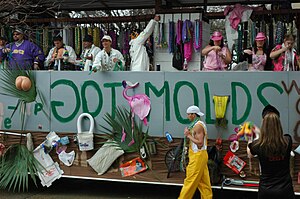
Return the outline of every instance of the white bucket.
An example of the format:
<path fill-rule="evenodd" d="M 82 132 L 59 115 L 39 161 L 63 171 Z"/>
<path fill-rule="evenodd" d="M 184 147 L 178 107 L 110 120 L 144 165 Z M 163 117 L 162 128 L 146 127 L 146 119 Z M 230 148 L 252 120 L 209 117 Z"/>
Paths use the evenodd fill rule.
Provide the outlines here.
<path fill-rule="evenodd" d="M 78 132 L 77 137 L 79 146 L 79 150 L 82 151 L 86 151 L 93 150 L 94 148 L 93 136 L 94 126 L 94 120 L 92 116 L 90 114 L 86 113 L 82 113 L 78 118 L 77 123 L 77 128 Z M 82 120 L 84 117 L 88 117 L 90 121 L 90 127 L 89 131 L 86 131 L 82 132 Z"/>

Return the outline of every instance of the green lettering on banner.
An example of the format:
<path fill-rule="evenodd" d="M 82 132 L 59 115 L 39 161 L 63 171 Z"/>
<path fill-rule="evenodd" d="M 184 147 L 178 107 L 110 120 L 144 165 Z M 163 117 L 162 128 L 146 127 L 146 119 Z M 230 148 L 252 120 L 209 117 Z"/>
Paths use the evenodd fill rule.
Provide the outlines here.
<path fill-rule="evenodd" d="M 11 127 L 12 120 L 9 118 L 5 118 L 4 121 L 4 126 L 6 129 L 10 129 Z"/>
<path fill-rule="evenodd" d="M 259 86 L 257 90 L 257 94 L 258 98 L 263 105 L 266 106 L 269 104 L 269 103 L 263 95 L 263 93 L 262 95 L 264 89 L 268 87 L 270 87 L 274 88 L 279 91 L 280 95 L 281 94 L 285 91 L 277 84 L 269 82 L 264 82 L 266 83 L 263 83 Z"/>
<path fill-rule="evenodd" d="M 215 119 L 212 119 L 211 116 L 211 112 L 210 99 L 211 99 L 210 97 L 209 86 L 207 82 L 205 83 L 204 84 L 205 97 L 206 107 L 205 118 L 206 118 L 205 120 L 206 124 L 215 124 Z"/>
<path fill-rule="evenodd" d="M 99 86 L 95 81 L 91 80 L 87 81 L 85 81 L 81 88 L 82 105 L 82 109 L 84 113 L 88 113 L 92 115 L 90 116 L 96 117 L 100 112 L 102 108 L 103 102 L 103 96 L 101 90 Z M 88 86 L 89 86 L 95 89 L 98 95 L 99 102 L 97 107 L 95 111 L 93 112 L 90 111 L 88 107 L 88 104 L 86 96 L 86 90 Z"/>
<path fill-rule="evenodd" d="M 114 82 L 112 83 L 105 83 L 104 86 L 106 88 L 111 88 L 111 109 L 112 107 L 111 114 L 114 119 L 115 118 L 116 102 L 116 89 L 114 88 L 118 87 L 122 87 L 122 83 L 118 82 Z"/>
<path fill-rule="evenodd" d="M 246 85 L 240 82 L 233 82 L 231 83 L 232 95 L 232 124 L 237 125 L 239 125 L 246 121 L 249 115 L 252 105 L 252 100 L 250 92 Z M 244 113 L 240 119 L 237 118 L 237 114 L 238 110 L 237 105 L 237 92 L 236 88 L 239 87 L 243 89 L 247 97 L 247 99 L 246 108 Z"/>
<path fill-rule="evenodd" d="M 80 108 L 80 95 L 78 90 L 76 86 L 73 81 L 69 80 L 62 79 L 56 81 L 52 84 L 51 84 L 50 88 L 53 89 L 57 86 L 61 86 L 63 85 L 71 87 L 73 89 L 75 96 L 76 104 L 75 108 L 73 112 L 70 116 L 66 117 L 63 117 L 57 113 L 57 107 L 61 107 L 64 106 L 64 102 L 60 101 L 51 101 L 51 109 L 54 117 L 59 121 L 63 123 L 69 122 L 73 120 L 77 114 Z M 70 100 L 69 98 L 68 100 Z"/>
<path fill-rule="evenodd" d="M 34 107 L 34 115 L 37 115 L 38 112 L 42 111 L 43 107 L 43 104 L 41 103 L 36 103 Z"/>
<path fill-rule="evenodd" d="M 158 97 L 162 96 L 164 93 L 165 91 L 165 101 L 164 99 L 165 107 L 165 117 L 166 121 L 170 121 L 170 92 L 169 83 L 166 81 L 165 80 L 163 87 L 159 90 L 150 82 L 145 83 L 145 93 L 149 98 L 150 96 L 150 89 L 151 89 L 155 96 Z M 150 117 L 149 115 L 148 121 L 150 121 Z"/>
<path fill-rule="evenodd" d="M 175 84 L 174 92 L 173 96 L 174 108 L 175 115 L 178 121 L 183 124 L 188 124 L 190 120 L 182 118 L 182 116 L 180 114 L 180 108 L 182 107 L 179 107 L 178 96 L 179 91 L 182 86 L 186 86 L 190 87 L 193 92 L 193 98 L 194 102 L 193 104 L 197 106 L 198 106 L 199 101 L 198 94 L 196 87 L 191 83 L 186 81 L 180 81 Z M 187 97 L 189 96 L 184 96 Z"/>

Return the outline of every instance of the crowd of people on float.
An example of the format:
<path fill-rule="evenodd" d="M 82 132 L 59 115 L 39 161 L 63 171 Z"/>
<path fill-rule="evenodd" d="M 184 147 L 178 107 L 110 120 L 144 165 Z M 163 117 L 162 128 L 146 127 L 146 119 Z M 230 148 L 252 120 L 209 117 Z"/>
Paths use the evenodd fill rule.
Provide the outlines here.
<path fill-rule="evenodd" d="M 17 28 L 13 30 L 13 42 L 7 44 L 7 39 L 3 36 L 0 37 L 0 61 L 2 66 L 6 66 L 10 69 L 17 69 L 15 68 L 41 70 L 43 69 L 56 70 L 109 71 L 124 70 L 125 62 L 123 55 L 116 49 L 112 48 L 112 38 L 108 35 L 104 35 L 101 40 L 103 48 L 102 50 L 93 44 L 93 37 L 87 34 L 83 39 L 83 49 L 81 54 L 77 57 L 74 48 L 64 43 L 62 36 L 54 36 L 53 41 L 54 47 L 50 50 L 47 56 L 45 56 L 42 49 L 37 45 L 27 39 L 24 30 Z M 258 32 L 252 46 L 243 50 L 240 62 L 246 61 L 248 64 L 245 70 L 252 71 L 262 71 L 267 70 L 272 71 L 299 71 L 300 59 L 294 47 L 296 37 L 291 34 L 286 34 L 282 44 L 277 45 L 272 49 L 267 49 L 267 38 L 263 32 Z M 224 42 L 224 37 L 220 31 L 215 31 L 211 36 L 208 45 L 202 49 L 203 63 L 201 71 L 225 71 L 232 62 L 232 53 Z M 129 71 L 149 71 L 149 58 L 145 44 L 153 32 L 156 25 L 160 21 L 160 16 L 156 15 L 142 32 L 134 31 L 131 35 L 130 48 L 129 52 L 131 60 Z"/>
<path fill-rule="evenodd" d="M 258 32 L 255 39 L 254 44 L 249 48 L 243 50 L 241 61 L 247 61 L 248 65 L 247 70 L 250 71 L 299 71 L 300 63 L 300 59 L 294 46 L 296 39 L 295 35 L 289 34 L 285 34 L 283 43 L 275 46 L 271 51 L 266 46 L 267 38 L 263 32 Z M 226 70 L 229 64 L 232 60 L 232 55 L 228 48 L 224 44 L 224 40 L 222 35 L 220 31 L 215 31 L 212 35 L 209 44 L 202 50 L 202 54 L 205 58 L 203 64 L 203 71 L 221 71 Z"/>
<path fill-rule="evenodd" d="M 125 61 L 121 52 L 116 49 L 112 48 L 112 38 L 108 35 L 104 35 L 101 40 L 103 48 L 102 50 L 93 44 L 93 37 L 90 35 L 86 35 L 83 40 L 83 51 L 78 59 L 74 49 L 70 46 L 64 43 L 62 37 L 58 35 L 53 38 L 53 43 L 54 47 L 50 50 L 47 56 L 45 56 L 41 48 L 37 45 L 27 39 L 24 30 L 17 28 L 13 30 L 13 42 L 7 44 L 7 40 L 4 36 L 0 37 L 0 60 L 2 67 L 6 67 L 10 69 L 27 69 L 40 70 L 44 69 L 53 70 L 67 70 L 98 71 L 96 70 L 105 71 L 115 71 L 124 70 Z M 153 32 L 155 26 L 161 18 L 157 14 L 148 24 L 142 32 L 138 32 L 137 30 L 133 30 L 130 43 L 128 44 L 131 46 L 129 51 L 131 60 L 130 69 L 132 71 L 149 71 L 149 67 L 150 63 L 145 44 L 146 42 Z"/>

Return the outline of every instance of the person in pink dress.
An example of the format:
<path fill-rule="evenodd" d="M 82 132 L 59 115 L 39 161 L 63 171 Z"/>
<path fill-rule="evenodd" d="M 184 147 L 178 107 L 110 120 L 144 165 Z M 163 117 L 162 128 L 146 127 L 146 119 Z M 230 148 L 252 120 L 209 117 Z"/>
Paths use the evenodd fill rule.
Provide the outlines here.
<path fill-rule="evenodd" d="M 268 70 L 269 67 L 270 69 L 270 64 L 269 51 L 267 50 L 266 43 L 266 37 L 264 33 L 263 32 L 259 32 L 256 37 L 254 42 L 253 47 L 246 49 L 243 51 L 244 55 L 244 60 L 245 58 L 248 62 L 248 71 L 261 71 Z"/>
<path fill-rule="evenodd" d="M 222 35 L 220 31 L 215 31 L 211 37 L 210 43 L 202 50 L 202 55 L 206 57 L 203 63 L 203 71 L 225 71 L 228 65 L 231 61 L 231 54 L 228 48 L 224 46 L 224 40 Z"/>

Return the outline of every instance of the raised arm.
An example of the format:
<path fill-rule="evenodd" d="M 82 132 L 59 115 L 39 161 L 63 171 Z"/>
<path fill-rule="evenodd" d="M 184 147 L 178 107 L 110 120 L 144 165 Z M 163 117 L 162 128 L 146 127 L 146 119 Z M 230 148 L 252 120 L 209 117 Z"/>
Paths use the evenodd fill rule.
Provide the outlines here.
<path fill-rule="evenodd" d="M 272 59 L 276 59 L 277 58 L 283 53 L 289 49 L 287 47 L 283 47 L 279 49 L 280 48 L 276 47 L 275 48 L 270 54 L 270 58 Z"/>
<path fill-rule="evenodd" d="M 136 42 L 140 44 L 144 44 L 146 41 L 150 36 L 153 32 L 156 24 L 157 24 L 160 19 L 160 17 L 159 16 L 155 16 L 155 18 L 150 20 L 150 21 L 146 27 L 135 40 Z"/>

